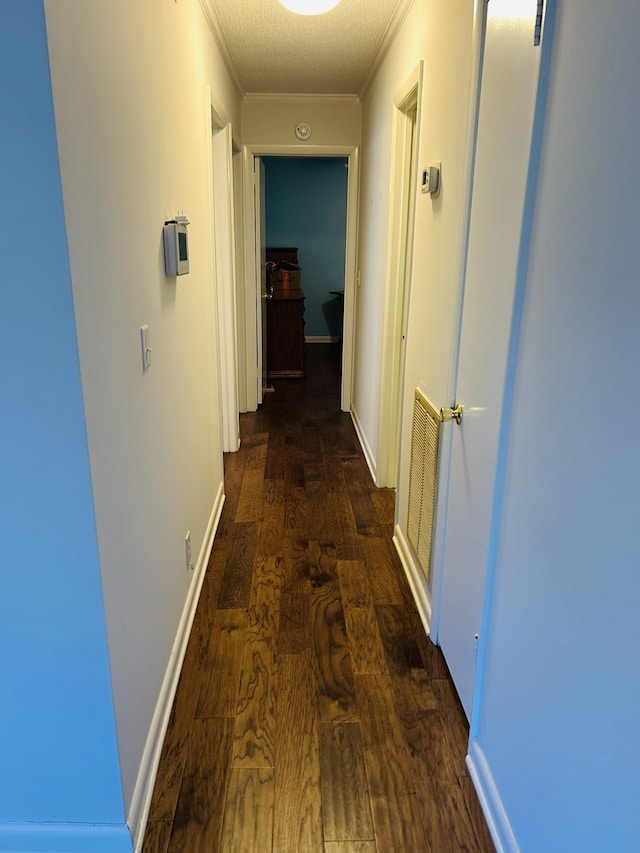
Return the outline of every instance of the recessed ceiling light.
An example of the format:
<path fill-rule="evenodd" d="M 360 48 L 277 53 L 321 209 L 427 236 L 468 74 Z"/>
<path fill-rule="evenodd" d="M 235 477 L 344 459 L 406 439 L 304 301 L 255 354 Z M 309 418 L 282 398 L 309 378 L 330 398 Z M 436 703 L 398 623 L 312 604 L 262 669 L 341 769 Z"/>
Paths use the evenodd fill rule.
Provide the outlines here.
<path fill-rule="evenodd" d="M 337 6 L 340 0 L 279 0 L 282 6 L 295 13 L 303 15 L 318 15 L 326 12 Z"/>

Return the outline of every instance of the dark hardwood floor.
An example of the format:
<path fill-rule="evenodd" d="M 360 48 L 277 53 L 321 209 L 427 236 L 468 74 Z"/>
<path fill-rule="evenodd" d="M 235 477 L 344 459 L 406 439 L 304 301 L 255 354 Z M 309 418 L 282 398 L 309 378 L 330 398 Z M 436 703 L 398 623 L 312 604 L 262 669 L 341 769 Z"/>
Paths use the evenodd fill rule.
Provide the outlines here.
<path fill-rule="evenodd" d="M 160 762 L 143 853 L 251 853 L 360 853 L 494 851 L 464 760 L 469 731 L 442 656 L 425 636 L 392 541 L 394 492 L 374 487 L 348 414 L 339 411 L 339 360 L 335 345 L 307 345 L 307 379 L 278 381 L 259 412 L 241 415 L 242 449 L 225 457 L 226 500 L 195 619 Z"/>

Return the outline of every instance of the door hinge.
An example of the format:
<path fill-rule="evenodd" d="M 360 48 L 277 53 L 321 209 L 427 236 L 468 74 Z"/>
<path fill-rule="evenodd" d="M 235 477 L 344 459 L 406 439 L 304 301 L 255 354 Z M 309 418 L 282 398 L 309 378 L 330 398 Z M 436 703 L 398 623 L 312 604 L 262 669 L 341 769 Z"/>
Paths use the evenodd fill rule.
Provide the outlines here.
<path fill-rule="evenodd" d="M 534 30 L 534 40 L 533 42 L 534 46 L 539 46 L 541 42 L 542 25 L 544 10 L 544 0 L 537 0 L 537 9 Z"/>

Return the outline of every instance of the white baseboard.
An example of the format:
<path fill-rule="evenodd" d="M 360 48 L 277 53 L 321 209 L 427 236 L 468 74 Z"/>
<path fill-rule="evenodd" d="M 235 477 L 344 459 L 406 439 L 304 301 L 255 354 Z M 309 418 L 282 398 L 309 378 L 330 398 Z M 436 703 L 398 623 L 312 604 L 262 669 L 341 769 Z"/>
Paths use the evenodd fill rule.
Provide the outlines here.
<path fill-rule="evenodd" d="M 366 461 L 375 484 L 377 481 L 377 467 L 376 462 L 361 425 L 357 412 L 352 408 L 350 413 L 354 427 Z"/>
<path fill-rule="evenodd" d="M 419 614 L 427 636 L 431 631 L 431 624 L 432 610 L 428 592 L 428 587 L 422 571 L 414 557 L 412 551 L 403 531 L 397 523 L 394 529 L 393 541 L 402 564 Z"/>
<path fill-rule="evenodd" d="M 164 740 L 192 625 L 213 543 L 224 503 L 224 488 L 221 482 L 214 503 L 187 596 L 149 731 L 127 820 L 133 838 L 136 853 L 141 853 L 152 795 Z"/>
<path fill-rule="evenodd" d="M 129 828 L 125 825 L 48 823 L 13 823 L 0 825 L 0 850 L 4 853 L 132 853 L 132 843 Z"/>
<path fill-rule="evenodd" d="M 318 343 L 336 343 L 341 339 L 337 336 L 305 336 L 305 343 L 315 344 Z"/>
<path fill-rule="evenodd" d="M 471 776 L 497 853 L 521 853 L 513 832 L 505 809 L 484 753 L 475 738 L 471 743 L 466 761 Z"/>

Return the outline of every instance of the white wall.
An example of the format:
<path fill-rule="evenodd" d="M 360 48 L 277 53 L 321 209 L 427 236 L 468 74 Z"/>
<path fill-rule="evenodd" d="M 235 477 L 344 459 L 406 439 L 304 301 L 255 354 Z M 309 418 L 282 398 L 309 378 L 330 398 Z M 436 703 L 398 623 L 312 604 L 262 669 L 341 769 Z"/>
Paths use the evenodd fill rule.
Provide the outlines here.
<path fill-rule="evenodd" d="M 122 798 L 85 424 L 48 62 L 44 11 L 41 0 L 27 0 L 18 4 L 3 4 L 0 32 L 0 184 L 2 191 L 0 250 L 3 261 L 0 271 L 0 506 L 0 648 L 0 848 L 9 851 L 131 851 Z"/>
<path fill-rule="evenodd" d="M 297 145 L 302 153 L 306 145 L 356 146 L 360 144 L 361 124 L 361 105 L 356 96 L 280 95 L 246 95 L 242 103 L 242 143 L 249 145 Z M 295 134 L 295 128 L 301 122 L 307 122 L 312 127 L 312 134 L 307 143 L 300 141 Z"/>
<path fill-rule="evenodd" d="M 418 0 L 413 5 L 363 103 L 363 131 L 360 209 L 359 264 L 361 278 L 356 307 L 356 348 L 353 407 L 374 459 L 378 456 L 378 438 L 385 275 L 389 228 L 389 199 L 394 96 L 422 58 L 424 67 L 418 147 L 418 170 L 437 159 L 442 161 L 442 192 L 437 199 L 417 193 L 413 262 L 406 355 L 404 407 L 401 441 L 401 467 L 397 495 L 400 526 L 405 528 L 408 485 L 408 457 L 410 446 L 410 415 L 414 387 L 420 386 L 437 407 L 445 404 L 452 344 L 457 319 L 459 263 L 465 193 L 464 166 L 471 59 L 471 35 L 473 4 L 468 0 Z"/>
<path fill-rule="evenodd" d="M 191 530 L 194 561 L 207 542 L 209 524 L 219 512 L 223 479 L 213 276 L 211 196 L 208 184 L 211 133 L 206 84 L 237 125 L 240 104 L 227 76 L 197 0 L 114 0 L 100 4 L 71 0 L 47 0 L 46 13 L 64 199 L 112 679 L 125 805 L 130 810 L 143 757 L 143 753 L 193 576 L 185 567 L 184 536 Z M 190 274 L 174 280 L 163 273 L 162 224 L 180 210 L 190 216 Z M 152 367 L 142 373 L 139 326 L 150 324 Z"/>
<path fill-rule="evenodd" d="M 615 13 L 595 0 L 558 1 L 548 100 L 516 364 L 508 441 L 501 447 L 505 471 L 497 497 L 491 604 L 485 618 L 478 697 L 472 727 L 472 763 L 503 849 L 565 853 L 636 849 L 640 835 L 637 770 L 640 759 L 637 731 L 640 683 L 636 629 L 640 610 L 640 537 L 638 533 L 640 461 L 637 441 L 640 291 L 638 284 L 638 203 L 637 140 L 639 135 L 637 37 L 640 27 L 640 7 L 634 2 L 618 2 Z"/>

